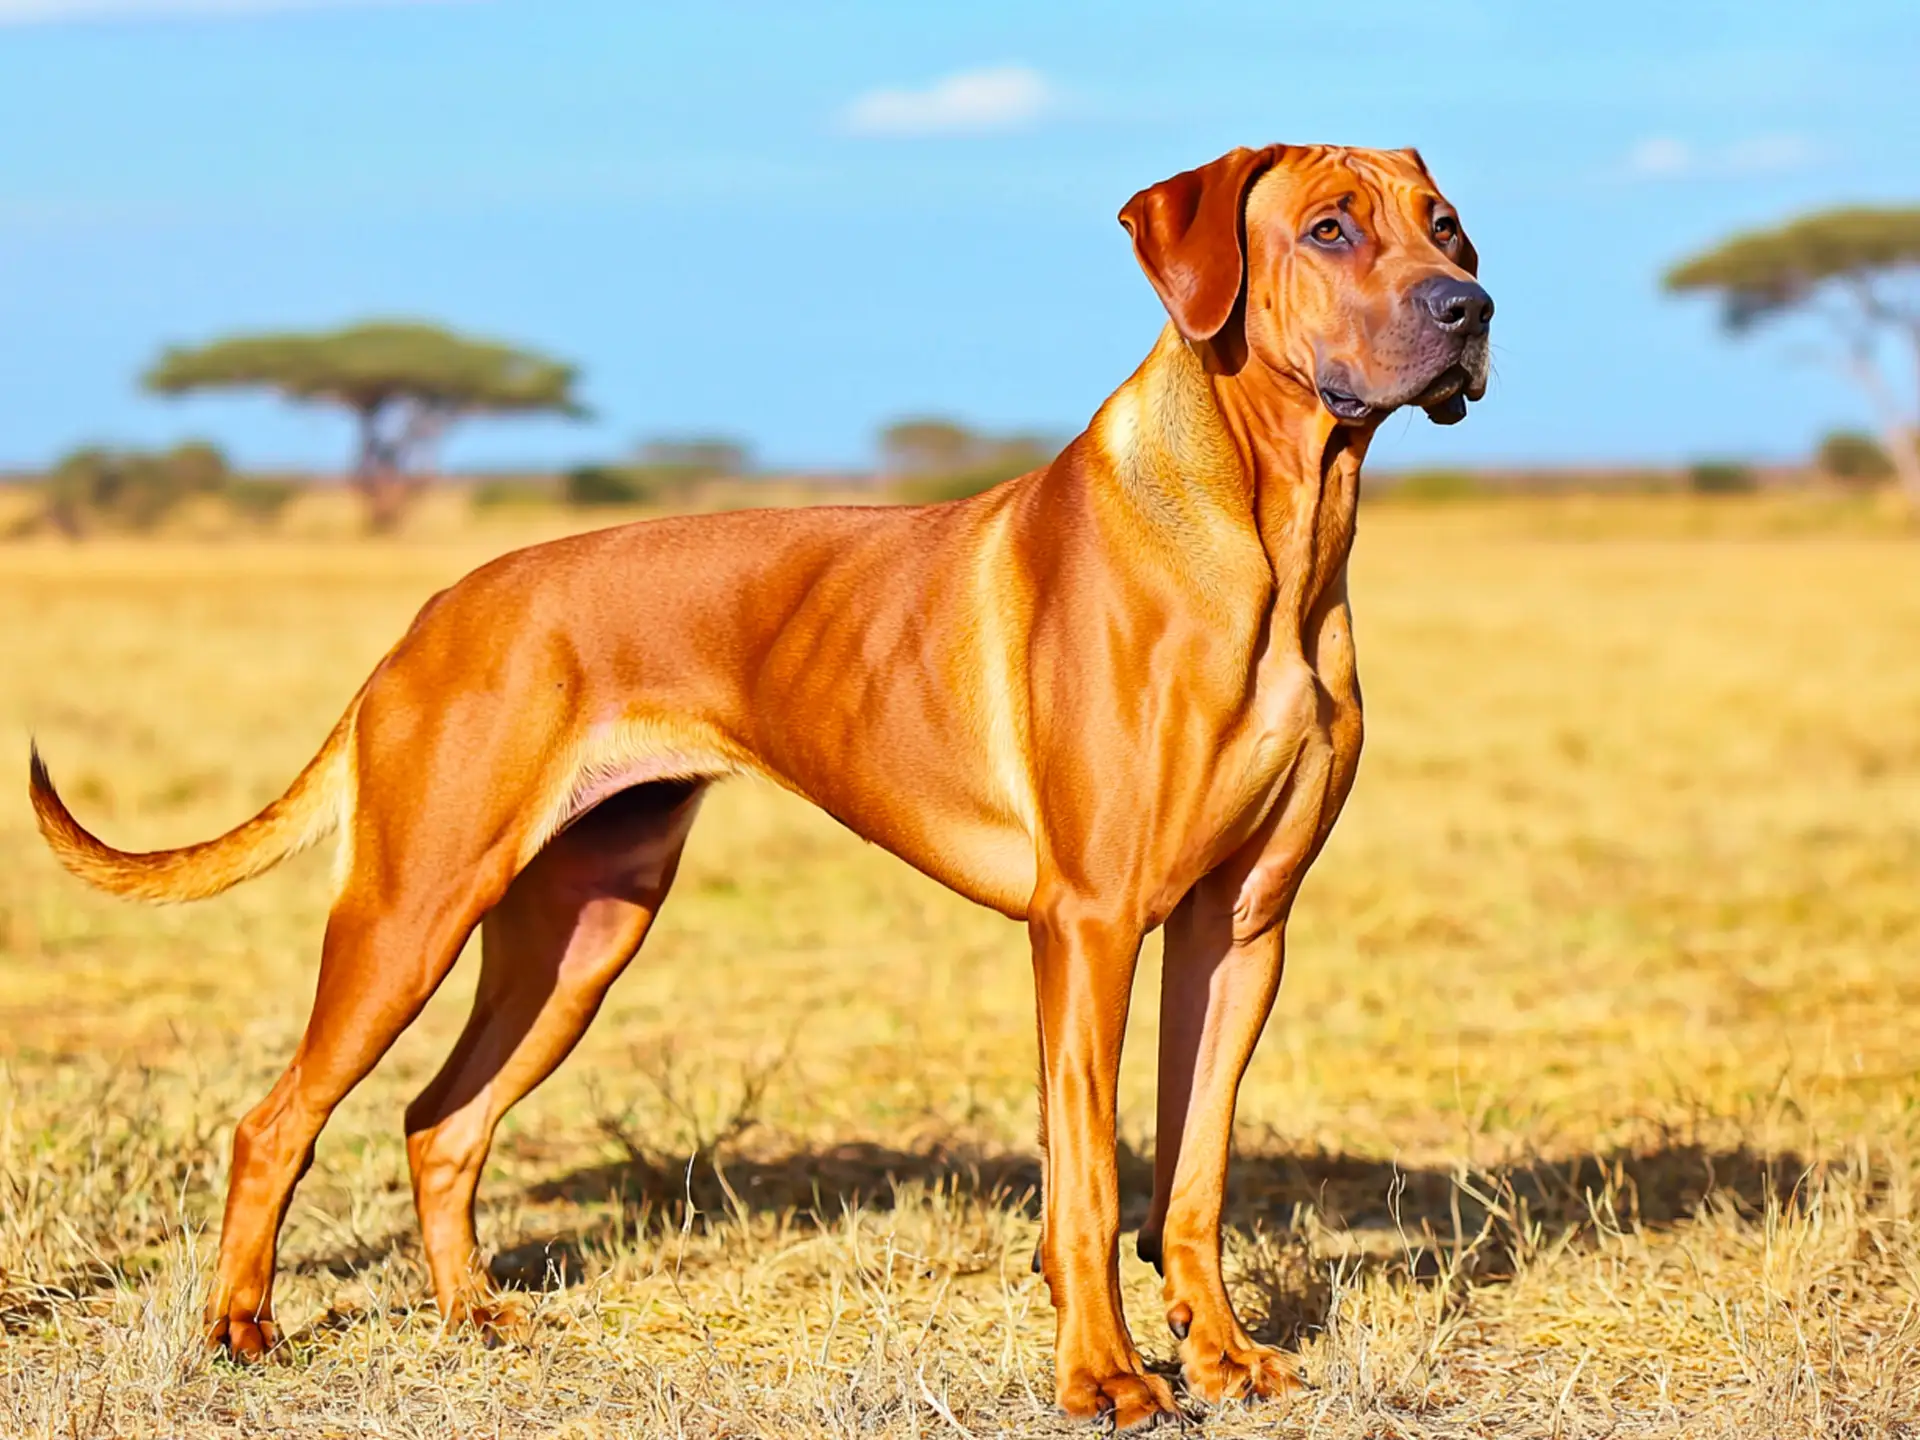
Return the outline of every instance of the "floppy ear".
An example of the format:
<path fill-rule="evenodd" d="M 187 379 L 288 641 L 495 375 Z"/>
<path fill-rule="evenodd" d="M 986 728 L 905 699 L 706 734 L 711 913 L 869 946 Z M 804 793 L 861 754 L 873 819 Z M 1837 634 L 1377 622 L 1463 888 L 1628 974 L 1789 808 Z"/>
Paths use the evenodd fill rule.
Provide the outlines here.
<path fill-rule="evenodd" d="M 1233 319 L 1245 287 L 1244 202 L 1251 183 L 1280 159 L 1286 147 L 1275 145 L 1258 149 L 1238 148 L 1206 165 L 1176 175 L 1134 195 L 1118 215 L 1132 239 L 1136 257 L 1182 336 L 1198 346 L 1214 341 Z"/>

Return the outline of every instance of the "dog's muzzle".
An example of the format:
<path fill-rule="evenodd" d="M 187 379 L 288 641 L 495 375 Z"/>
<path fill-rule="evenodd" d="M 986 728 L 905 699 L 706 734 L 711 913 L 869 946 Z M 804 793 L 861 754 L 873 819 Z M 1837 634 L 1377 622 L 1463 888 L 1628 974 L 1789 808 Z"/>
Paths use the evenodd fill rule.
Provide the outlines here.
<path fill-rule="evenodd" d="M 1461 358 L 1443 369 L 1412 402 L 1422 408 L 1435 424 L 1449 425 L 1457 423 L 1465 417 L 1469 402 L 1481 399 L 1485 393 L 1488 375 L 1488 348 L 1484 334 L 1470 340 L 1463 348 Z"/>

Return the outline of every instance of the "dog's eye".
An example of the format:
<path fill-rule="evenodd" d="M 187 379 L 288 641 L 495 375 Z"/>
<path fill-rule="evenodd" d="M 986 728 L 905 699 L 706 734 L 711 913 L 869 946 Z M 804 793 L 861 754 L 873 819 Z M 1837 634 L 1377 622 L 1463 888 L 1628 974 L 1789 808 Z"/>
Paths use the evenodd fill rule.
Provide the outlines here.
<path fill-rule="evenodd" d="M 1450 245 L 1459 233 L 1458 223 L 1453 217 L 1445 215 L 1436 216 L 1432 223 L 1432 234 L 1437 243 L 1443 246 Z"/>
<path fill-rule="evenodd" d="M 1345 238 L 1344 229 L 1338 220 L 1330 217 L 1322 220 L 1312 226 L 1309 233 L 1313 239 L 1323 244 L 1336 244 Z"/>

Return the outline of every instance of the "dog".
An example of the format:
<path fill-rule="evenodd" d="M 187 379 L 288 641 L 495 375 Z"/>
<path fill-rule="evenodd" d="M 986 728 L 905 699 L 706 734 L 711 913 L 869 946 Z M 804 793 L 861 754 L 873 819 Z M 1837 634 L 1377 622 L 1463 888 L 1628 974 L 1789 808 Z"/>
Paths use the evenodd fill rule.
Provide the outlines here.
<path fill-rule="evenodd" d="M 1276 145 L 1240 149 L 1139 192 L 1118 216 L 1169 318 L 1150 354 L 1051 465 L 970 498 L 924 507 L 825 507 L 649 520 L 528 548 L 486 564 L 428 602 L 282 797 L 217 840 L 142 855 L 114 850 L 75 821 L 34 750 L 29 791 L 43 836 L 68 870 L 111 893 L 165 903 L 213 896 L 337 830 L 338 864 L 311 1019 L 285 1074 L 237 1127 L 216 1275 L 206 1312 L 208 1341 L 248 1360 L 277 1343 L 270 1302 L 278 1230 L 327 1116 L 427 1003 L 476 925 L 484 938 L 479 994 L 451 1057 L 405 1113 L 412 1184 L 437 1301 L 448 1322 L 506 1323 L 476 1257 L 473 1197 L 496 1125 L 570 1052 L 659 913 L 706 787 L 732 774 L 769 778 L 956 891 L 1027 926 L 1036 985 L 1043 1213 L 1036 1260 L 1056 1309 L 1056 1400 L 1068 1413 L 1125 1428 L 1180 1417 L 1171 1385 L 1144 1365 L 1120 1310 L 1114 1092 L 1142 937 L 1165 927 L 1153 1195 L 1137 1251 L 1158 1267 L 1187 1392 L 1203 1401 L 1283 1395 L 1300 1384 L 1288 1357 L 1248 1336 L 1222 1279 L 1219 1230 L 1237 1088 L 1277 993 L 1288 911 L 1353 786 L 1363 727 L 1346 580 L 1361 466 L 1378 422 L 1405 405 L 1452 424 L 1486 391 L 1492 306 L 1465 230 L 1417 152 Z"/>

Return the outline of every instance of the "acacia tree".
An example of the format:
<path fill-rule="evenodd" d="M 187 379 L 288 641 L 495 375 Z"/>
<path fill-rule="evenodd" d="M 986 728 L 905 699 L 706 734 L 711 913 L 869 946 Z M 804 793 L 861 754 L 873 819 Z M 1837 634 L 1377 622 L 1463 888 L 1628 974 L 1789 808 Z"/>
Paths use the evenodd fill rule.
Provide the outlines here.
<path fill-rule="evenodd" d="M 370 322 L 328 332 L 268 333 L 228 337 L 201 346 L 168 348 L 143 378 L 148 389 L 170 395 L 220 388 L 263 388 L 292 401 L 338 405 L 354 414 L 358 438 L 352 482 L 365 501 L 368 527 L 375 531 L 391 530 L 430 477 L 435 448 L 449 426 L 461 418 L 485 414 L 554 413 L 577 417 L 586 414 L 574 397 L 575 368 L 533 352 L 499 342 L 462 336 L 433 325 L 414 322 Z"/>
<path fill-rule="evenodd" d="M 946 499 L 968 494 L 1045 465 L 1061 450 L 1059 440 L 1031 433 L 989 433 L 938 417 L 919 417 L 896 421 L 878 434 L 883 478 L 906 482 L 914 492 Z"/>
<path fill-rule="evenodd" d="M 883 473 L 894 478 L 918 476 L 955 470 L 970 462 L 981 444 L 981 437 L 969 427 L 940 417 L 915 417 L 894 422 L 883 429 L 879 437 Z"/>
<path fill-rule="evenodd" d="M 1868 397 L 1902 486 L 1911 502 L 1920 507 L 1920 408 L 1903 408 L 1879 363 L 1879 341 L 1890 332 L 1910 348 L 1920 381 L 1920 207 L 1838 209 L 1806 216 L 1773 229 L 1743 233 L 1674 267 L 1664 278 L 1667 290 L 1718 292 L 1723 323 L 1731 333 L 1744 333 L 1764 321 L 1796 313 L 1818 315 L 1838 334 L 1842 345 L 1840 367 Z"/>

